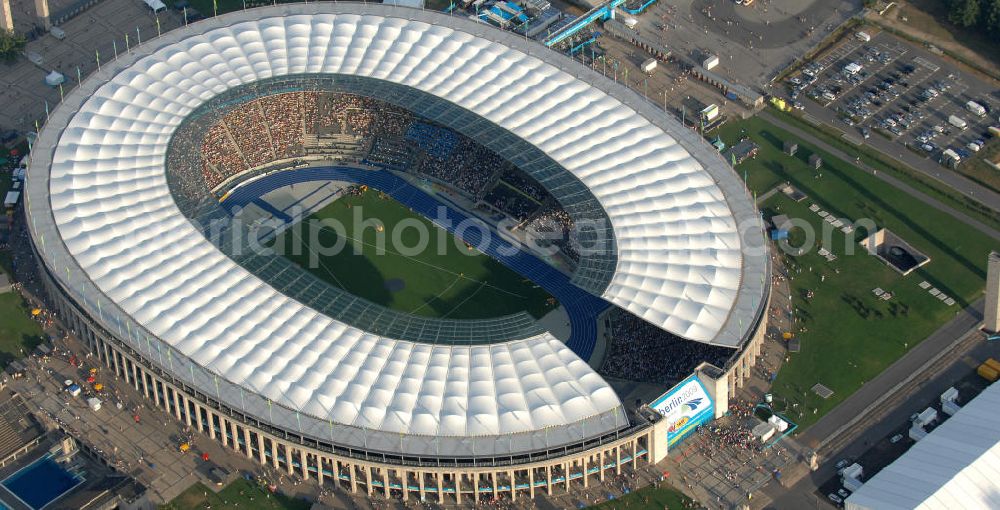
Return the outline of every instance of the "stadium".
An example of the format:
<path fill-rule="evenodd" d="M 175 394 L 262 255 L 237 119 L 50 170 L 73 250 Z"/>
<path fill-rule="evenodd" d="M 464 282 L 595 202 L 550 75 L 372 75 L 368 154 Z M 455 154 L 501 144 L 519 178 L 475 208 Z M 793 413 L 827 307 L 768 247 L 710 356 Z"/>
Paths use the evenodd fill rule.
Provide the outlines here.
<path fill-rule="evenodd" d="M 748 376 L 763 340 L 770 281 L 769 260 L 759 215 L 741 180 L 711 146 L 630 89 L 533 42 L 460 17 L 381 5 L 309 3 L 252 9 L 194 23 L 132 48 L 87 79 L 54 110 L 32 147 L 24 201 L 31 238 L 53 307 L 106 365 L 179 420 L 256 461 L 321 484 L 388 496 L 453 502 L 552 493 L 618 472 L 625 463 L 655 462 L 696 426 L 725 413 L 729 394 Z M 307 217 L 345 215 L 353 203 L 392 212 L 399 221 L 430 221 L 471 253 L 424 264 L 471 264 L 439 282 L 406 265 L 420 256 L 335 260 L 316 271 L 301 260 L 252 245 L 297 247 L 292 228 Z M 670 389 L 657 399 L 629 403 L 608 380 L 629 378 L 656 382 Z M 560 339 L 539 320 L 559 305 L 569 331 Z M 383 227 L 353 234 L 361 244 Z M 480 230 L 454 227 L 484 217 Z"/>

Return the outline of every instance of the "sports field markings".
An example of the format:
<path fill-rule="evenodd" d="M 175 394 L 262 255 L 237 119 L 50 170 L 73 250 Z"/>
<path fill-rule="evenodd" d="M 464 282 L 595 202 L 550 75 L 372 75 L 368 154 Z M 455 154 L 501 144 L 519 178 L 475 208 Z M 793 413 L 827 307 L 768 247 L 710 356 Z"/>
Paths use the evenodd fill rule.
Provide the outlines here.
<path fill-rule="evenodd" d="M 463 278 L 462 276 L 458 276 L 439 293 L 434 296 L 430 299 L 424 301 L 424 303 L 410 311 L 409 313 L 415 313 L 420 310 L 428 306 L 429 303 L 440 298 L 444 294 Z M 447 317 L 447 314 L 442 316 L 443 317 Z M 450 314 L 454 309 L 448 312 Z"/>
<path fill-rule="evenodd" d="M 346 289 L 346 287 L 328 267 L 323 261 L 319 254 L 306 243 L 295 233 L 295 229 L 289 228 L 285 230 L 291 233 L 294 242 L 298 242 L 300 246 L 305 247 L 312 254 L 316 256 L 316 259 L 325 273 L 331 277 L 342 289 Z"/>
<path fill-rule="evenodd" d="M 520 298 L 525 298 L 526 296 L 508 291 L 502 288 L 496 287 L 485 281 L 475 279 L 464 276 L 464 274 L 456 273 L 440 266 L 411 257 L 407 256 L 386 247 L 381 248 L 387 253 L 391 253 L 404 259 L 436 269 L 443 272 L 457 277 L 457 279 L 463 279 L 483 285 L 495 290 L 501 292 Z M 353 237 L 345 235 L 345 238 L 361 245 L 378 249 L 378 246 Z M 481 252 L 481 255 L 489 257 Z M 324 264 L 324 269 L 327 267 Z M 339 280 L 336 281 L 340 284 Z"/>
<path fill-rule="evenodd" d="M 481 290 L 487 285 L 483 283 L 473 292 L 467 297 L 459 303 L 454 306 L 450 311 L 442 316 L 442 318 L 446 318 L 453 312 L 461 307 L 466 302 L 477 294 Z"/>

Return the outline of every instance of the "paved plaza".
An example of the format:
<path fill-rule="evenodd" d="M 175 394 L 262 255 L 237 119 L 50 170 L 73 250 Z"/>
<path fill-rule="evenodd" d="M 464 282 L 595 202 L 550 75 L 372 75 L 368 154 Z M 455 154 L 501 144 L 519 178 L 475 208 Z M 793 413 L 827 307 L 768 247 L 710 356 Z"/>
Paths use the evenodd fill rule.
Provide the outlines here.
<path fill-rule="evenodd" d="M 157 18 L 161 34 L 183 24 L 183 16 L 175 11 L 163 11 L 156 16 L 139 0 L 104 0 L 59 27 L 67 33 L 62 41 L 47 33 L 28 43 L 25 52 L 28 58 L 20 57 L 12 64 L 0 64 L 3 71 L 0 75 L 0 104 L 5 105 L 0 111 L 0 131 L 14 129 L 23 132 L 35 131 L 35 122 L 44 122 L 47 102 L 51 111 L 60 102 L 60 88 L 47 86 L 44 78 L 53 70 L 65 75 L 64 93 L 78 85 L 78 75 L 84 79 L 97 69 L 97 58 L 104 62 L 114 59 L 116 52 L 123 53 L 140 41 L 147 41 L 157 35 Z"/>
<path fill-rule="evenodd" d="M 657 2 L 638 17 L 640 33 L 659 39 L 668 48 L 683 58 L 700 65 L 707 53 L 717 55 L 720 60 L 719 68 L 712 70 L 735 82 L 759 89 L 767 86 L 778 73 L 814 46 L 851 16 L 859 12 L 862 2 L 855 0 L 759 0 L 748 6 L 737 5 L 733 0 L 680 0 L 676 2 Z"/>

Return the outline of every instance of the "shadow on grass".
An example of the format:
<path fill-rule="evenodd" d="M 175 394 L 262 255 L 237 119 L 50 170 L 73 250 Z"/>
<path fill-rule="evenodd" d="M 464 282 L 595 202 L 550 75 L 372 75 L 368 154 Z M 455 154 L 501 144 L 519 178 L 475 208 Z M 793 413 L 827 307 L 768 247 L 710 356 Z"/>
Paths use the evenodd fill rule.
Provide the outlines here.
<path fill-rule="evenodd" d="M 951 258 L 977 276 L 985 279 L 985 271 L 962 254 L 947 244 L 941 241 L 930 232 L 888 203 L 854 178 L 841 170 L 839 166 L 825 163 L 824 170 L 840 178 L 854 190 L 863 196 L 878 209 L 889 214 Z M 780 162 L 771 162 L 768 167 L 785 180 L 791 182 L 803 192 L 814 197 L 818 201 L 823 202 L 824 208 L 840 217 L 849 217 L 835 204 L 821 197 L 819 190 L 791 173 Z M 767 130 L 760 130 L 758 135 L 780 151 L 784 141 L 778 135 Z M 946 284 L 936 280 L 935 286 L 951 295 L 964 308 L 969 304 Z M 819 153 L 797 139 L 791 137 L 806 151 Z M 924 271 L 918 271 L 923 276 L 928 277 Z"/>

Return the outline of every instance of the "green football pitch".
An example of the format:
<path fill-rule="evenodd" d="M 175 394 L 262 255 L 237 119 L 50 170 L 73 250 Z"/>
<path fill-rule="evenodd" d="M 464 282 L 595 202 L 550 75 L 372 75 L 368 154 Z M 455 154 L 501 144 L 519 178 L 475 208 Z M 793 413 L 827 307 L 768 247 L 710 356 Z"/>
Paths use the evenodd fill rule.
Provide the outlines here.
<path fill-rule="evenodd" d="M 286 257 L 325 281 L 350 293 L 391 309 L 423 316 L 459 319 L 491 318 L 524 311 L 537 318 L 542 316 L 557 305 L 545 290 L 491 258 L 467 246 L 452 235 L 396 201 L 374 190 L 359 195 L 347 195 L 304 219 L 296 228 L 288 229 L 277 237 L 273 245 Z M 336 247 L 339 239 L 343 248 L 326 250 L 317 247 Z M 422 237 L 426 243 L 426 248 L 416 250 Z"/>

